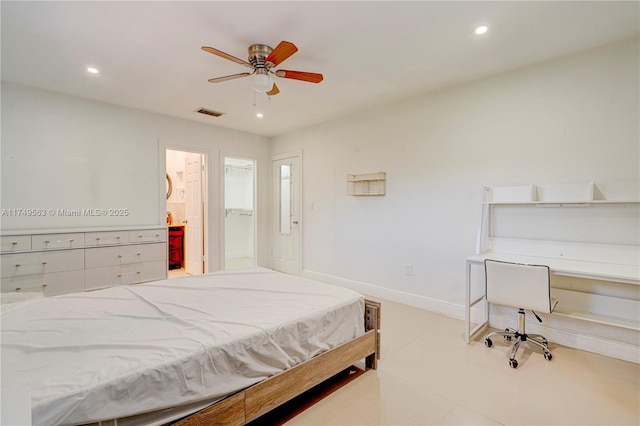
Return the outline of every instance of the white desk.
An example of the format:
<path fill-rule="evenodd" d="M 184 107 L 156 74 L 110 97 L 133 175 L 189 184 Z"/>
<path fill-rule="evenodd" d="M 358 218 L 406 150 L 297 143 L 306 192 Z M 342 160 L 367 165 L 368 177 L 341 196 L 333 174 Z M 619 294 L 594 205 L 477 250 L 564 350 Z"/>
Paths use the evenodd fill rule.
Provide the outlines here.
<path fill-rule="evenodd" d="M 636 265 L 620 264 L 589 261 L 571 260 L 558 258 L 520 255 L 502 253 L 486 252 L 481 254 L 470 256 L 466 259 L 466 283 L 465 328 L 465 342 L 469 343 L 472 337 L 489 322 L 489 311 L 485 293 L 471 301 L 471 291 L 472 269 L 474 265 L 483 267 L 484 259 L 549 266 L 552 274 L 636 285 L 640 285 L 640 267 Z M 471 308 L 482 301 L 484 305 L 484 321 L 471 330 Z M 628 328 L 636 328 L 632 326 Z"/>
<path fill-rule="evenodd" d="M 584 349 L 630 361 L 640 363 L 637 340 L 640 330 L 640 180 L 617 182 L 593 182 L 487 187 L 483 188 L 480 221 L 475 255 L 466 258 L 466 303 L 465 340 L 468 344 L 471 338 L 489 323 L 490 305 L 486 300 L 484 282 L 484 259 L 490 259 L 521 263 L 545 265 L 551 269 L 551 292 L 558 304 L 547 326 L 550 334 L 570 337 L 574 347 Z M 473 323 L 478 325 L 472 329 L 471 309 L 475 305 Z M 498 313 L 492 320 L 502 321 Z"/>

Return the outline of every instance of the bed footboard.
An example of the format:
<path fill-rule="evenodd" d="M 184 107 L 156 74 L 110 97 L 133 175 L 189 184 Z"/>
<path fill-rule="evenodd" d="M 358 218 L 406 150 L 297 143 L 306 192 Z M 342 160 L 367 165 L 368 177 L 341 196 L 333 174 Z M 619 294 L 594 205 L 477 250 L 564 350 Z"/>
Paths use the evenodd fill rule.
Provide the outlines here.
<path fill-rule="evenodd" d="M 365 299 L 365 331 L 374 330 L 376 335 L 376 344 L 375 353 L 372 354 L 366 357 L 366 367 L 368 368 L 377 369 L 377 362 L 380 358 L 380 335 L 381 303 Z"/>

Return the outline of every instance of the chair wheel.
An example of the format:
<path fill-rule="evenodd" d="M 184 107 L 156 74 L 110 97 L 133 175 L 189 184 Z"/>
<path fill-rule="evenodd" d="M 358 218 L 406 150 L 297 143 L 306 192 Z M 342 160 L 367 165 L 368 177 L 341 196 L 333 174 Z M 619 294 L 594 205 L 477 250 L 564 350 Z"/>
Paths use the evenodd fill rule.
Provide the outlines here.
<path fill-rule="evenodd" d="M 486 338 L 484 342 L 485 346 L 490 347 L 492 347 L 492 340 L 490 338 Z"/>
<path fill-rule="evenodd" d="M 515 369 L 516 367 L 517 369 L 518 363 L 516 359 L 515 359 L 510 359 L 509 362 L 509 366 Z"/>
<path fill-rule="evenodd" d="M 547 360 L 551 360 L 552 358 L 552 354 L 549 352 L 545 352 L 544 354 L 544 358 Z"/>

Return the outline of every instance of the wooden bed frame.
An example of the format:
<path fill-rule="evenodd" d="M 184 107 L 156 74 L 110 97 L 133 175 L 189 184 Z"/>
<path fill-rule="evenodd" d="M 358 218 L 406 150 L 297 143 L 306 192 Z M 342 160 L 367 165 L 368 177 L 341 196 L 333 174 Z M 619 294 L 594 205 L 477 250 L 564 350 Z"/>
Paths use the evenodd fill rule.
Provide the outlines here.
<path fill-rule="evenodd" d="M 359 361 L 365 359 L 367 368 L 377 369 L 377 361 L 380 357 L 380 317 L 381 305 L 377 302 L 365 300 L 365 334 L 319 355 L 294 367 L 253 385 L 175 423 L 176 426 L 233 425 L 244 425 L 335 375 Z"/>

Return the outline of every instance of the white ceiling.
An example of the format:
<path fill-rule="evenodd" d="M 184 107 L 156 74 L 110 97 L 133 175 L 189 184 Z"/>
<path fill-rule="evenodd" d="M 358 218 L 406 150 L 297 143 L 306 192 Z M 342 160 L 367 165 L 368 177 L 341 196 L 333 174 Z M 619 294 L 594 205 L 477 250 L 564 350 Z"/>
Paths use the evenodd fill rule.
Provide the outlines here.
<path fill-rule="evenodd" d="M 218 2 L 214 1 L 110 2 L 13 2 L 1 1 L 1 68 L 3 80 L 228 128 L 271 136 L 431 91 L 639 35 L 640 2 L 628 2 L 519 2 L 449 1 L 379 2 L 375 1 L 329 2 Z M 248 71 L 240 65 L 200 50 L 204 44 L 246 60 L 248 45 L 259 43 L 275 47 L 281 39 L 295 43 L 300 50 L 277 68 L 324 73 L 324 81 L 316 84 L 277 78 L 280 94 L 269 99 L 263 94 L 253 95 L 249 77 L 211 85 L 207 79 Z M 214 118 L 194 113 L 200 106 L 226 113 L 221 118 Z M 472 30 L 481 23 L 489 26 L 489 32 L 483 37 L 474 36 Z M 102 70 L 98 76 L 85 71 L 89 64 Z M 256 119 L 255 112 L 264 112 L 265 118 Z"/>

